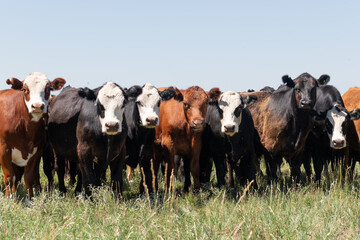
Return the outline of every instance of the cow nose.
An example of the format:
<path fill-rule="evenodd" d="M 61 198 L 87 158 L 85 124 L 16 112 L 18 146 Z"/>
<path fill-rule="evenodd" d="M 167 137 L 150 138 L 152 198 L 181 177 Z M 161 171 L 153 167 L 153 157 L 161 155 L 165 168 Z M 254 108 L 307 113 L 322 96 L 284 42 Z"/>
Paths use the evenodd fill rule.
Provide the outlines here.
<path fill-rule="evenodd" d="M 204 122 L 203 120 L 193 120 L 191 126 L 192 128 L 201 129 L 203 128 Z"/>
<path fill-rule="evenodd" d="M 300 102 L 302 107 L 306 108 L 310 108 L 310 107 L 312 103 L 312 101 L 310 100 L 301 100 L 301 102 Z"/>
<path fill-rule="evenodd" d="M 117 132 L 119 128 L 119 123 L 117 122 L 107 122 L 105 123 L 106 131 L 109 132 Z"/>
<path fill-rule="evenodd" d="M 228 124 L 224 126 L 225 130 L 225 132 L 234 132 L 235 130 L 235 125 L 231 124 Z"/>
<path fill-rule="evenodd" d="M 158 118 L 156 117 L 147 117 L 146 120 L 147 125 L 153 126 L 157 125 L 158 121 Z"/>
<path fill-rule="evenodd" d="M 45 105 L 42 103 L 35 103 L 31 105 L 32 109 L 32 112 L 38 113 L 42 113 L 44 109 Z"/>
<path fill-rule="evenodd" d="M 336 147 L 340 147 L 344 146 L 345 141 L 342 139 L 336 139 L 332 141 L 334 146 Z"/>

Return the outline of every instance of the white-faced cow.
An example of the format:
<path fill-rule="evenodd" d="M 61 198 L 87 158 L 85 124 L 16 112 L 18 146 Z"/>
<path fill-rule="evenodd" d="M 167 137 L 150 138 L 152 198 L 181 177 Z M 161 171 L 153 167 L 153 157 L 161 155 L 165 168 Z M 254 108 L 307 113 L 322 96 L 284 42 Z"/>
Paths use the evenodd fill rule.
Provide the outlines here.
<path fill-rule="evenodd" d="M 214 160 L 219 187 L 225 183 L 225 176 L 226 170 L 225 159 L 226 155 L 228 160 L 229 173 L 228 184 L 233 187 L 234 186 L 233 175 L 233 170 L 235 170 L 236 175 L 241 184 L 254 180 L 254 188 L 257 188 L 255 177 L 256 172 L 254 163 L 255 159 L 254 142 L 254 135 L 255 131 L 253 121 L 250 112 L 245 108 L 256 101 L 256 97 L 250 95 L 245 98 L 241 97 L 240 94 L 232 91 L 221 93 L 216 87 L 208 93 L 210 97 L 205 123 L 207 124 L 203 134 L 203 145 L 200 158 L 201 176 L 201 182 L 209 182 L 212 165 L 210 158 Z M 211 95 L 221 95 L 214 97 Z"/>
<path fill-rule="evenodd" d="M 111 169 L 111 177 L 113 189 L 122 191 L 122 172 L 125 156 L 125 143 L 127 131 L 123 116 L 125 105 L 127 101 L 127 96 L 124 90 L 115 83 L 109 82 L 94 90 L 87 89 L 65 88 L 51 103 L 52 108 L 49 119 L 49 137 L 54 150 L 57 164 L 64 163 L 65 158 L 78 162 L 81 172 L 83 185 L 87 196 L 91 195 L 91 185 L 95 186 L 100 184 L 100 180 L 109 164 Z M 63 174 L 58 181 L 63 183 Z M 67 190 L 63 184 L 61 191 Z"/>
<path fill-rule="evenodd" d="M 25 80 L 21 81 L 15 78 L 5 81 L 12 86 L 12 89 L 0 91 L 0 103 L 2 107 L 0 109 L 1 122 L 0 127 L 0 162 L 4 176 L 6 188 L 6 196 L 15 193 L 17 184 L 21 180 L 23 173 L 27 191 L 30 198 L 33 196 L 33 186 L 40 190 L 39 171 L 39 165 L 42 152 L 46 140 L 45 123 L 48 102 L 51 90 L 60 90 L 65 83 L 65 79 L 60 78 L 50 81 L 43 73 L 35 72 L 26 76 Z"/>
<path fill-rule="evenodd" d="M 151 160 L 153 158 L 154 152 L 155 127 L 159 125 L 159 110 L 161 101 L 165 101 L 175 96 L 175 90 L 172 88 L 167 88 L 161 91 L 148 83 L 143 86 L 134 86 L 127 90 L 128 98 L 128 102 L 125 107 L 125 117 L 128 131 L 126 145 L 127 158 L 126 163 L 134 169 L 139 164 L 145 175 L 146 181 L 145 181 L 150 192 L 152 191 L 152 183 Z M 140 192 L 143 192 L 143 176 L 141 173 Z"/>

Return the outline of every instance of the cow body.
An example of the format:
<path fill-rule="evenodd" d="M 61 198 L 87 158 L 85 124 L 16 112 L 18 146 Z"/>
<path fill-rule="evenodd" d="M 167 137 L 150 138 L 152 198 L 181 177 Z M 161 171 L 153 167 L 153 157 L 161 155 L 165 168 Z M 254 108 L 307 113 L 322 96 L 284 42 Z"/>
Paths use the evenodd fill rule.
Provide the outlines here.
<path fill-rule="evenodd" d="M 311 131 L 307 140 L 303 157 L 304 165 L 309 178 L 311 174 L 310 157 L 312 157 L 315 171 L 315 180 L 320 181 L 324 163 L 327 169 L 327 163 L 332 162 L 333 165 L 337 165 L 336 162 L 339 159 L 343 161 L 343 171 L 346 168 L 349 160 L 349 151 L 347 137 L 348 127 L 351 121 L 358 118 L 358 109 L 351 112 L 346 110 L 341 96 L 339 92 L 335 87 L 328 85 L 318 87 L 317 92 L 317 99 L 314 108 L 316 111 L 322 113 L 324 118 L 319 121 L 315 121 L 314 127 Z"/>
<path fill-rule="evenodd" d="M 15 193 L 17 184 L 21 180 L 23 173 L 27 190 L 30 198 L 33 196 L 33 186 L 40 190 L 39 171 L 39 165 L 42 152 L 46 142 L 45 121 L 50 90 L 58 90 L 65 84 L 65 80 L 58 78 L 51 82 L 47 78 L 43 73 L 32 73 L 27 76 L 24 81 L 20 81 L 14 78 L 11 80 L 7 80 L 7 84 L 11 84 L 13 89 L 0 91 L 0 102 L 2 105 L 0 112 L 2 123 L 0 127 L 0 161 L 5 179 L 6 191 L 6 196 Z"/>
<path fill-rule="evenodd" d="M 175 98 L 161 104 L 159 116 L 160 122 L 156 129 L 155 143 L 156 143 L 154 168 L 156 177 L 161 161 L 165 161 L 168 165 L 166 178 L 167 186 L 169 188 L 170 177 L 173 172 L 176 176 L 177 169 L 175 161 L 176 155 L 182 156 L 184 163 L 185 180 L 184 189 L 187 192 L 191 186 L 190 171 L 194 181 L 194 189 L 198 190 L 200 187 L 200 182 L 199 177 L 200 173 L 199 164 L 199 157 L 201 149 L 202 133 L 204 128 L 208 97 L 205 91 L 199 87 L 194 86 L 182 91 L 177 90 Z"/>
<path fill-rule="evenodd" d="M 76 161 L 79 165 L 82 177 L 82 181 L 87 197 L 91 194 L 91 185 L 95 186 L 100 184 L 100 179 L 104 176 L 106 168 L 110 165 L 111 169 L 111 177 L 114 190 L 122 190 L 122 169 L 124 162 L 125 154 L 126 126 L 123 122 L 123 114 L 126 97 L 125 93 L 120 87 L 110 82 L 95 90 L 86 89 L 66 88 L 54 99 L 49 120 L 49 135 L 50 141 L 53 147 L 57 164 L 64 164 L 66 158 L 72 161 Z M 59 188 L 61 181 L 63 185 L 63 173 L 59 178 Z M 61 166 L 62 171 L 66 168 Z M 65 190 L 60 188 L 61 192 Z"/>
<path fill-rule="evenodd" d="M 235 170 L 236 175 L 241 184 L 254 180 L 254 187 L 257 188 L 256 180 L 254 138 L 255 131 L 253 121 L 250 113 L 245 107 L 253 102 L 254 98 L 244 100 L 238 93 L 232 92 L 228 92 L 221 95 L 219 101 L 210 102 L 208 108 L 206 118 L 206 127 L 203 134 L 203 145 L 201 153 L 201 178 L 202 182 L 206 182 L 210 181 L 210 175 L 212 168 L 212 162 L 209 160 L 212 158 L 215 164 L 218 183 L 218 186 L 224 185 L 225 179 L 226 167 L 225 162 L 226 155 L 228 159 L 229 173 L 228 184 L 233 187 L 234 186 L 233 175 L 233 170 Z M 235 111 L 234 117 L 240 119 L 236 121 L 228 120 Z M 219 104 L 227 106 L 227 107 L 220 109 Z"/>
<path fill-rule="evenodd" d="M 125 107 L 124 115 L 126 120 L 127 130 L 126 150 L 127 154 L 126 162 L 130 167 L 134 168 L 139 164 L 145 175 L 141 174 L 140 192 L 144 192 L 144 187 L 143 178 L 145 176 L 145 182 L 150 192 L 152 191 L 152 179 L 151 160 L 154 156 L 154 150 L 155 128 L 159 123 L 159 115 L 160 103 L 174 97 L 175 91 L 171 88 L 164 88 L 163 91 L 160 91 L 150 84 L 146 84 L 143 86 L 133 86 L 128 91 L 128 102 Z"/>
<path fill-rule="evenodd" d="M 298 157 L 303 149 L 308 135 L 313 125 L 313 120 L 311 112 L 316 101 L 316 89 L 318 85 L 328 79 L 328 75 L 322 75 L 318 80 L 314 79 L 310 74 L 304 73 L 294 80 L 290 79 L 288 76 L 284 76 L 283 80 L 286 85 L 280 86 L 275 92 L 259 92 L 255 94 L 259 100 L 249 107 L 249 109 L 253 117 L 256 130 L 264 149 L 264 155 L 267 166 L 267 173 L 271 180 L 280 176 L 280 165 L 284 156 L 290 163 L 292 176 L 299 180 L 300 166 L 301 162 Z"/>

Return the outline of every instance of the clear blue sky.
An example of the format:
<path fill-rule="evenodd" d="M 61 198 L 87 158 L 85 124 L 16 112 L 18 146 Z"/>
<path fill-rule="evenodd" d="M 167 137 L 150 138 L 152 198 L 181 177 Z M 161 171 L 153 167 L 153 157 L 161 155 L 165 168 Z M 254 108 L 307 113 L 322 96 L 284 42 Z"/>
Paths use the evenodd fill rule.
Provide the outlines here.
<path fill-rule="evenodd" d="M 224 91 L 228 90 L 243 91 L 251 88 L 257 90 L 266 85 L 278 87 L 284 74 L 295 77 L 306 71 L 317 78 L 324 73 L 331 75 L 331 84 L 335 86 L 343 93 L 350 87 L 360 86 L 360 1 L 232 1 L 224 0 L 218 1 L 174 0 L 160 1 L 155 0 L 139 1 L 36 1 L 15 1 L 1 1 L 0 6 L 0 89 L 9 88 L 5 83 L 6 78 L 16 77 L 22 80 L 27 74 L 36 71 L 44 72 L 51 80 L 57 77 L 64 77 L 69 85 L 79 87 L 86 86 L 94 88 L 108 81 L 113 81 L 124 87 L 149 82 L 159 87 L 172 85 L 181 88 L 198 85 L 207 90 L 215 86 Z"/>

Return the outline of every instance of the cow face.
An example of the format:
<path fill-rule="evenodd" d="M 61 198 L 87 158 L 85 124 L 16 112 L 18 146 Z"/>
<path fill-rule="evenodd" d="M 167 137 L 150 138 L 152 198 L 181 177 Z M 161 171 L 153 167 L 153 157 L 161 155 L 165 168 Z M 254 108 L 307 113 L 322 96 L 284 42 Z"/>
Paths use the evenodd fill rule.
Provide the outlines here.
<path fill-rule="evenodd" d="M 293 80 L 288 76 L 286 75 L 282 77 L 284 83 L 289 87 L 293 88 L 293 93 L 294 91 L 296 105 L 298 109 L 305 110 L 309 110 L 313 109 L 314 106 L 316 101 L 316 87 L 320 84 L 327 84 L 330 78 L 328 75 L 323 75 L 317 80 L 307 73 L 303 73 L 305 74 L 302 74 L 294 80 Z"/>
<path fill-rule="evenodd" d="M 194 86 L 187 89 L 181 93 L 180 92 L 176 94 L 175 98 L 181 98 L 182 100 L 185 117 L 189 125 L 191 130 L 195 132 L 199 132 L 203 130 L 205 125 L 205 119 L 207 108 L 208 97 L 205 91 L 201 88 L 197 86 Z"/>
<path fill-rule="evenodd" d="M 126 101 L 126 96 L 123 90 L 116 84 L 112 82 L 108 82 L 99 90 L 96 101 L 97 110 L 99 118 L 101 124 L 102 132 L 109 135 L 114 135 L 119 133 L 122 131 L 122 127 L 124 108 Z"/>
<path fill-rule="evenodd" d="M 60 90 L 66 82 L 63 78 L 58 78 L 50 82 L 47 77 L 43 73 L 35 72 L 30 74 L 26 77 L 24 81 L 21 81 L 15 78 L 11 80 L 8 79 L 6 82 L 11 85 L 13 89 L 22 90 L 24 93 L 24 98 L 25 104 L 29 112 L 32 117 L 31 121 L 35 121 L 36 122 L 40 120 L 44 113 L 46 113 L 51 90 Z"/>
<path fill-rule="evenodd" d="M 348 127 L 350 120 L 355 120 L 360 118 L 360 109 L 356 109 L 350 112 L 348 112 L 345 108 L 340 105 L 336 105 L 329 109 L 326 114 L 325 125 L 326 131 L 329 137 L 330 141 L 330 146 L 335 149 L 339 149 L 343 148 L 347 146 L 346 137 Z"/>
<path fill-rule="evenodd" d="M 250 95 L 243 99 L 240 94 L 232 91 L 229 91 L 222 94 L 218 102 L 220 116 L 221 118 L 221 132 L 231 136 L 238 132 L 242 117 L 242 110 L 257 100 L 256 96 Z"/>

